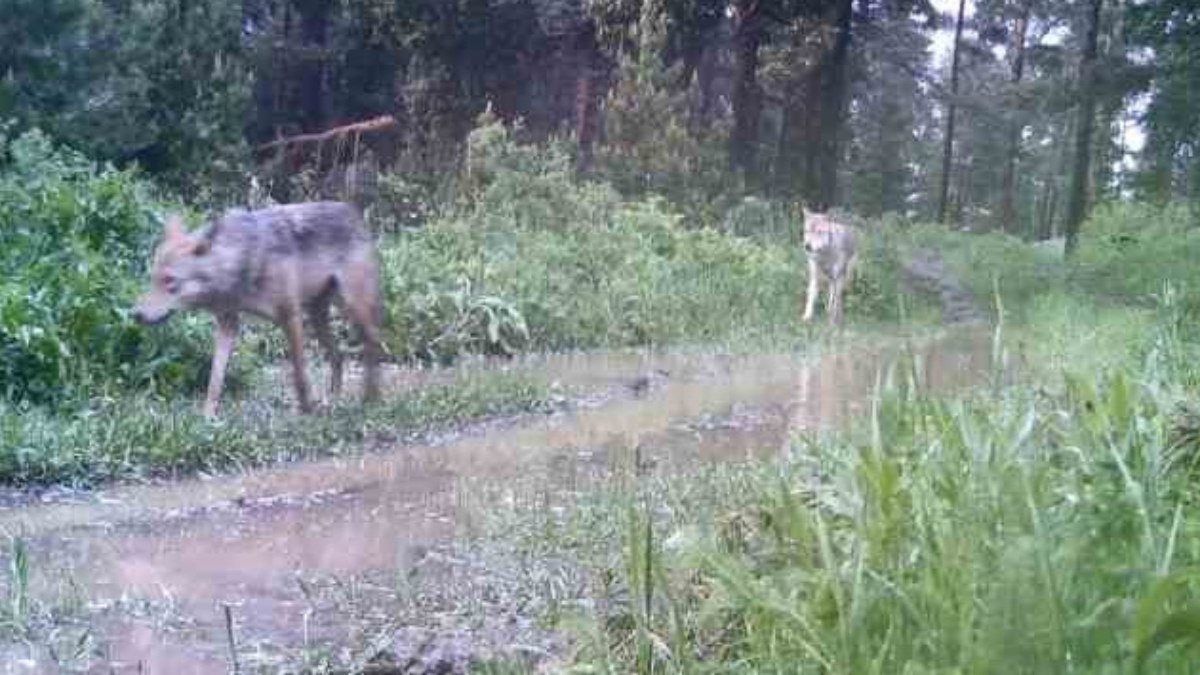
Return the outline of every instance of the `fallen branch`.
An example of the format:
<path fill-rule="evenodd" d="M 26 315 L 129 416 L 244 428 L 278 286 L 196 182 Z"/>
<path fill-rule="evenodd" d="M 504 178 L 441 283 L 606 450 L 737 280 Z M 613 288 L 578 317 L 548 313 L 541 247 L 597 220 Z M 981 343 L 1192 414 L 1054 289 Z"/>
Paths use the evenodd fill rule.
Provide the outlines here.
<path fill-rule="evenodd" d="M 274 149 L 315 143 L 320 144 L 333 139 L 342 138 L 348 135 L 358 135 L 396 128 L 398 123 L 394 116 L 384 115 L 375 118 L 332 128 L 322 132 L 304 134 L 278 139 L 255 147 L 255 153 L 267 152 Z"/>

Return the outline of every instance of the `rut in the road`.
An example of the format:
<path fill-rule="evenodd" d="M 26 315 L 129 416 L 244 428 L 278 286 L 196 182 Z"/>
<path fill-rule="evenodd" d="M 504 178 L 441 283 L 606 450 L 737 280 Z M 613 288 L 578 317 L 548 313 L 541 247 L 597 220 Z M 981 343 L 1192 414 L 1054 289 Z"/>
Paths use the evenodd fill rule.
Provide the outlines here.
<path fill-rule="evenodd" d="M 986 316 L 976 302 L 972 293 L 953 272 L 948 269 L 942 256 L 938 251 L 927 248 L 918 248 L 902 260 L 902 266 L 910 283 L 916 290 L 936 294 L 942 308 L 944 322 L 948 324 L 960 324 L 981 323 L 986 320 Z"/>

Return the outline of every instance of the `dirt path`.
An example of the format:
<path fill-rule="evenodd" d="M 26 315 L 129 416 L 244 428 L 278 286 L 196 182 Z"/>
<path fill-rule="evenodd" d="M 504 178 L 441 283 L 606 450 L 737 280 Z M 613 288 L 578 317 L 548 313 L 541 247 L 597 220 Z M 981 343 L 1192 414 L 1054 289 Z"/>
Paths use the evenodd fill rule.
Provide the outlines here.
<path fill-rule="evenodd" d="M 830 426 L 865 408 L 881 368 L 897 357 L 899 340 L 885 346 L 858 344 L 808 361 L 783 353 L 742 356 L 694 353 L 610 353 L 548 358 L 538 365 L 544 375 L 608 393 L 545 417 L 471 427 L 432 443 L 369 456 L 304 463 L 235 476 L 160 487 L 126 487 L 101 492 L 82 502 L 0 510 L 0 528 L 27 538 L 40 597 L 73 597 L 85 608 L 78 620 L 92 632 L 86 650 L 69 663 L 83 673 L 226 673 L 230 660 L 223 606 L 231 605 L 241 665 L 266 667 L 302 650 L 363 641 L 356 625 L 327 619 L 330 597 L 369 596 L 368 590 L 338 589 L 350 579 L 394 579 L 415 568 L 444 584 L 461 584 L 472 575 L 501 574 L 503 562 L 447 559 L 448 543 L 472 536 L 482 515 L 501 504 L 526 503 L 551 508 L 603 483 L 636 445 L 654 471 L 681 472 L 706 462 L 744 461 L 777 453 L 792 431 Z M 536 658 L 555 651 L 555 636 L 537 626 L 513 597 L 498 597 L 466 614 L 455 608 L 430 609 L 406 623 L 394 614 L 391 636 L 381 649 L 413 662 L 408 672 L 449 672 L 476 653 L 520 653 Z M 917 346 L 925 378 L 933 387 L 948 388 L 973 382 L 987 365 L 987 336 L 969 332 Z M 60 672 L 46 644 L 8 649 L 9 673 Z M 337 592 L 317 595 L 312 589 L 321 583 Z M 514 577 L 490 588 L 523 583 Z"/>
<path fill-rule="evenodd" d="M 0 508 L 0 529 L 27 542 L 33 576 L 28 596 L 66 610 L 41 640 L 0 648 L 1 673 L 227 673 L 232 659 L 225 607 L 234 619 L 234 651 L 244 672 L 276 672 L 298 654 L 319 655 L 378 636 L 377 651 L 393 658 L 395 672 L 460 672 L 473 657 L 497 655 L 538 662 L 562 648 L 558 636 L 537 623 L 534 586 L 569 585 L 570 571 L 531 570 L 520 561 L 464 548 L 490 513 L 519 504 L 553 511 L 610 480 L 633 456 L 648 470 L 674 475 L 711 462 L 737 462 L 769 457 L 787 445 L 791 434 L 835 425 L 868 406 L 879 373 L 900 355 L 907 340 L 859 341 L 812 359 L 781 352 L 739 356 L 700 352 L 609 352 L 531 358 L 525 370 L 585 393 L 554 414 L 476 424 L 421 445 L 397 447 L 385 453 L 301 463 L 238 475 L 153 487 L 122 487 L 34 506 Z M 942 338 L 909 345 L 930 388 L 946 390 L 977 382 L 988 366 L 990 345 L 986 331 L 957 328 Z M 915 284 L 940 295 L 947 323 L 978 323 L 983 317 L 962 286 L 952 279 L 938 255 L 919 251 L 904 266 Z"/>

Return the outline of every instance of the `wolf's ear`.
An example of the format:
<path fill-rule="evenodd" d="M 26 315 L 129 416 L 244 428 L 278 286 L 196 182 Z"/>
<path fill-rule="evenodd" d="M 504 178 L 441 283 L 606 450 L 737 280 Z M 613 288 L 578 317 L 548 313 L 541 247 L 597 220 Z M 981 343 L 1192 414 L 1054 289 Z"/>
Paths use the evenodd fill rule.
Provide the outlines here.
<path fill-rule="evenodd" d="M 222 221 L 218 219 L 211 224 L 204 232 L 195 237 L 195 242 L 192 250 L 194 255 L 200 256 L 208 253 L 211 249 L 213 241 Z"/>
<path fill-rule="evenodd" d="M 801 211 L 803 215 L 806 222 L 810 220 L 816 214 L 813 212 L 807 209 L 807 207 L 802 204 L 801 207 Z"/>

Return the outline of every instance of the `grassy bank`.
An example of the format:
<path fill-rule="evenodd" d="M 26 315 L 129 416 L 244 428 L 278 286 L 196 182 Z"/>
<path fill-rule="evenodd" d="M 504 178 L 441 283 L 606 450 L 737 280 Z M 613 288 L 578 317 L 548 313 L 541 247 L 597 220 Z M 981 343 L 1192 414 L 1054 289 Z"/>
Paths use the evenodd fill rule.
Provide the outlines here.
<path fill-rule="evenodd" d="M 1011 373 L 965 398 L 934 395 L 898 373 L 864 422 L 827 437 L 797 437 L 790 458 L 767 465 L 716 468 L 701 474 L 635 483 L 574 511 L 558 524 L 564 543 L 602 577 L 616 580 L 594 603 L 602 612 L 571 623 L 583 649 L 576 659 L 581 672 L 939 673 L 1192 673 L 1200 659 L 1197 625 L 1200 512 L 1194 488 L 1198 454 L 1196 372 L 1188 299 L 1176 293 L 1149 307 L 1115 305 L 1059 290 L 1020 307 L 1025 320 L 1007 335 L 995 368 Z"/>
<path fill-rule="evenodd" d="M 325 412 L 308 417 L 296 415 L 286 401 L 266 395 L 262 400 L 232 401 L 218 423 L 200 417 L 191 401 L 164 402 L 150 398 L 125 397 L 97 402 L 72 415 L 36 409 L 22 411 L 0 408 L 0 483 L 28 486 L 58 484 L 86 487 L 109 481 L 161 478 L 266 465 L 275 462 L 361 452 L 376 445 L 395 442 L 417 432 L 442 428 L 491 416 L 510 415 L 548 409 L 549 391 L 545 382 L 518 375 L 485 373 L 428 386 L 365 408 L 353 397 Z"/>

